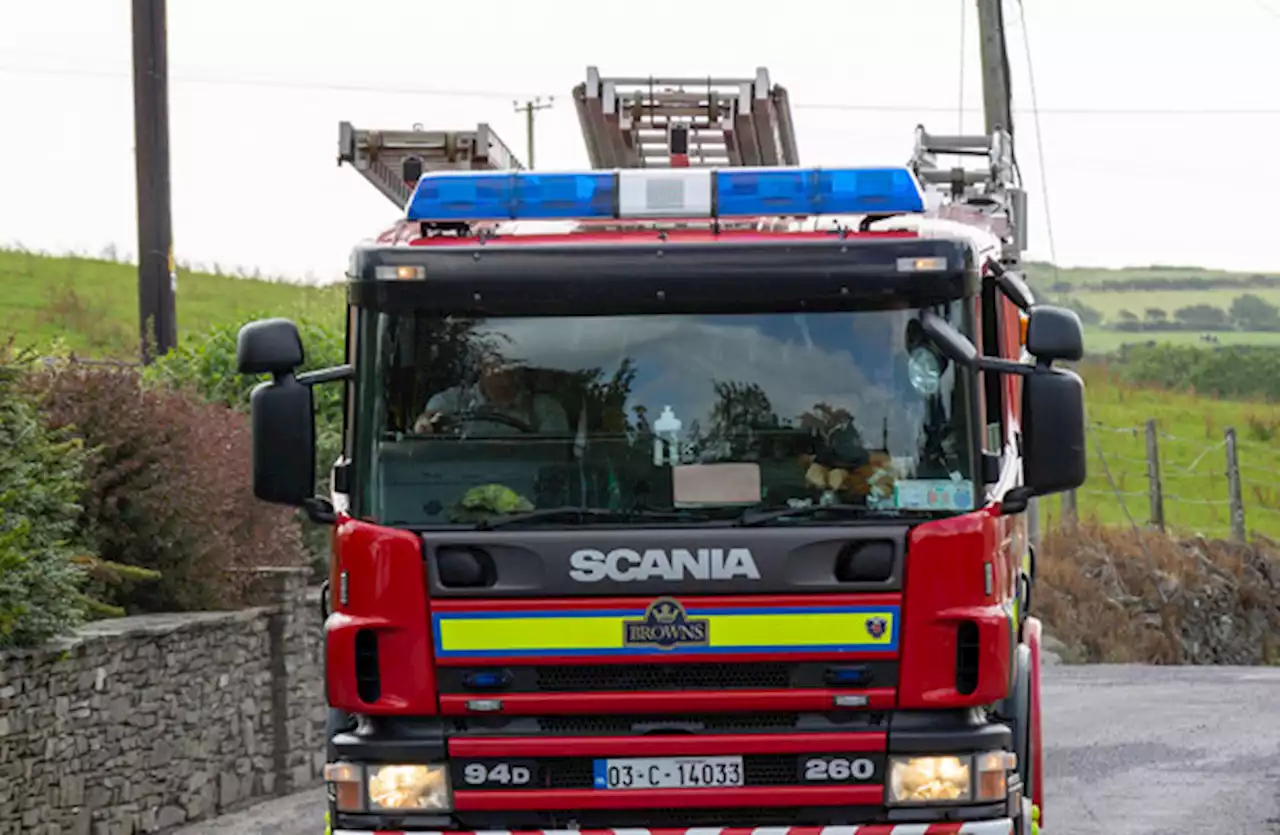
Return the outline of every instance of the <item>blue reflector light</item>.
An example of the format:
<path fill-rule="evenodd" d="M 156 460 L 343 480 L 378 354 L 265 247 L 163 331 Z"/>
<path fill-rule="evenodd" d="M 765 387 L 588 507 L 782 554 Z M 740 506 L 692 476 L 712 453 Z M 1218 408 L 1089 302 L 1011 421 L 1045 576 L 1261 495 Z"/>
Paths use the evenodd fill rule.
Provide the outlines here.
<path fill-rule="evenodd" d="M 612 172 L 598 173 L 546 174 L 530 172 L 500 173 L 445 172 L 423 174 L 406 208 L 406 218 L 411 221 L 532 220 L 611 218 L 615 216 L 616 194 L 616 177 Z"/>
<path fill-rule="evenodd" d="M 468 688 L 486 690 L 505 688 L 511 679 L 511 674 L 504 670 L 478 670 L 468 672 L 463 675 L 463 684 Z"/>
<path fill-rule="evenodd" d="M 621 190 L 617 171 L 570 173 L 512 172 L 428 172 L 421 177 L 406 207 L 407 221 L 559 220 L 627 218 L 632 212 L 619 210 Z M 714 208 L 706 217 L 750 217 L 915 213 L 924 211 L 923 193 L 914 175 L 905 167 L 848 169 L 723 169 L 707 172 Z M 688 171 L 627 170 L 631 190 L 648 194 Z M 687 205 L 702 203 L 686 191 L 695 183 L 684 175 L 682 207 L 673 216 L 688 217 Z M 651 206 L 637 216 L 660 217 L 662 213 Z"/>
<path fill-rule="evenodd" d="M 898 213 L 923 212 L 923 195 L 915 178 L 907 168 L 869 168 L 865 169 L 769 169 L 721 170 L 716 174 L 717 215 L 724 216 L 809 215 Z"/>
<path fill-rule="evenodd" d="M 864 685 L 871 680 L 870 670 L 861 666 L 853 667 L 828 667 L 823 678 L 827 683 L 833 685 Z"/>

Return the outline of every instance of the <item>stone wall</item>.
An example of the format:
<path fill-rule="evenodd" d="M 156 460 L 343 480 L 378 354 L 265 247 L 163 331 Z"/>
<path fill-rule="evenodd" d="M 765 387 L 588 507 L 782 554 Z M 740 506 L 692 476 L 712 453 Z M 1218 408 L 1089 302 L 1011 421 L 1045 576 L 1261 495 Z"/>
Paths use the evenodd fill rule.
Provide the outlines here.
<path fill-rule="evenodd" d="M 125 835 L 156 831 L 219 814 L 256 799 L 302 788 L 319 781 L 324 758 L 323 736 L 325 713 L 322 673 L 322 625 L 314 591 L 307 592 L 305 572 L 280 568 L 257 573 L 260 608 L 229 612 L 134 617 L 96 622 L 68 639 L 38 649 L 0 653 L 0 835 Z"/>

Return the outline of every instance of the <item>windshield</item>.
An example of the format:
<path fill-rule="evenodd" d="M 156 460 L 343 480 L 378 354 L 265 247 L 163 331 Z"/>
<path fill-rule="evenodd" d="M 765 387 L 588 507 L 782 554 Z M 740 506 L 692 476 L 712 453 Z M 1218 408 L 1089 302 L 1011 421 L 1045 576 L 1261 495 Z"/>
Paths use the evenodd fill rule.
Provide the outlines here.
<path fill-rule="evenodd" d="M 915 309 L 802 314 L 474 318 L 361 310 L 360 417 L 360 515 L 388 525 L 425 527 L 482 524 L 516 514 L 543 516 L 558 525 L 589 523 L 595 516 L 535 512 L 560 508 L 607 510 L 610 523 L 643 523 L 668 510 L 704 524 L 737 519 L 753 509 L 861 505 L 871 518 L 911 511 L 971 511 L 975 503 L 972 426 L 967 377 L 924 344 Z M 962 301 L 933 309 L 968 332 Z"/>

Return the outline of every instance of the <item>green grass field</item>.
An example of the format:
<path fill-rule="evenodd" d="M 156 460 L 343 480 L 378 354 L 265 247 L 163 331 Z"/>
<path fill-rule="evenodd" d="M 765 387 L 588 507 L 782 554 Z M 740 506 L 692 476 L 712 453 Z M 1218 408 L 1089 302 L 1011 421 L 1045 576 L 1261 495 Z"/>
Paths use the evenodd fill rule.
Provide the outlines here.
<path fill-rule="evenodd" d="M 1086 327 L 1085 345 L 1088 355 L 1108 354 L 1128 344 L 1143 344 L 1154 342 L 1159 344 L 1205 346 L 1198 331 L 1178 331 L 1141 333 L 1114 331 L 1102 328 Z M 1255 345 L 1280 346 L 1280 332 L 1249 332 L 1227 331 L 1214 333 L 1219 345 Z"/>
<path fill-rule="evenodd" d="M 0 334 L 14 334 L 20 344 L 46 348 L 58 337 L 79 354 L 94 357 L 134 358 L 139 344 L 137 277 L 136 266 L 94 259 L 53 257 L 0 249 Z M 315 287 L 179 270 L 176 307 L 180 334 L 262 312 L 288 316 L 332 316 L 335 323 L 340 322 L 344 308 L 344 290 L 341 286 Z"/>
<path fill-rule="evenodd" d="M 1107 524 L 1127 524 L 1126 507 L 1136 522 L 1144 525 L 1149 517 L 1145 424 L 1150 417 L 1157 420 L 1166 521 L 1174 527 L 1211 536 L 1224 536 L 1230 531 L 1224 431 L 1229 425 L 1236 429 L 1247 528 L 1280 539 L 1280 404 L 1243 403 L 1140 388 L 1118 383 L 1100 371 L 1086 372 L 1087 400 L 1091 429 L 1088 483 L 1077 496 L 1082 517 L 1094 516 Z M 1044 504 L 1051 516 L 1058 517 L 1057 499 L 1051 499 Z"/>
<path fill-rule="evenodd" d="M 1259 296 L 1274 305 L 1280 305 L 1280 288 L 1237 289 L 1233 288 L 1199 290 L 1119 291 L 1079 290 L 1070 294 L 1074 298 L 1104 313 L 1109 321 L 1115 321 L 1120 310 L 1127 310 L 1141 318 L 1147 308 L 1162 308 L 1171 318 L 1176 310 L 1193 305 L 1205 304 L 1228 310 L 1236 297 L 1248 293 Z"/>

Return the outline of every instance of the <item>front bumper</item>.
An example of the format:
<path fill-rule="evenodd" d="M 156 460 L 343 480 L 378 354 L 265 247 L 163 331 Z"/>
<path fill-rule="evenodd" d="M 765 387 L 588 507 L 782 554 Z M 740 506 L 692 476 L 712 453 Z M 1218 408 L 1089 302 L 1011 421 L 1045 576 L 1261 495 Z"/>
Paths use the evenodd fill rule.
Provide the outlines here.
<path fill-rule="evenodd" d="M 609 829 L 499 831 L 460 832 L 456 831 L 430 833 L 430 835 L 1016 835 L 1015 822 L 1011 817 L 992 820 L 944 823 L 878 824 L 852 826 L 810 827 L 766 827 L 744 828 L 715 827 L 646 829 L 639 828 Z M 345 830 L 333 830 L 332 835 L 427 835 L 423 833 L 396 830 Z"/>

